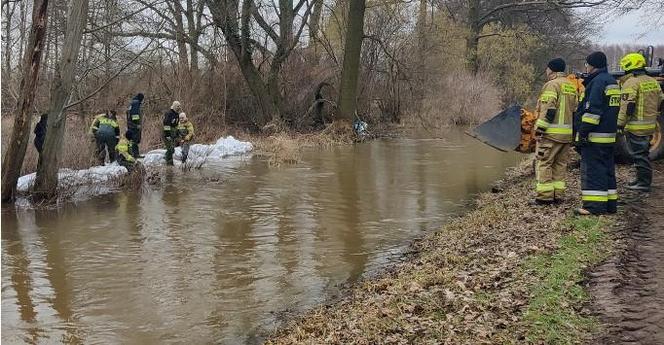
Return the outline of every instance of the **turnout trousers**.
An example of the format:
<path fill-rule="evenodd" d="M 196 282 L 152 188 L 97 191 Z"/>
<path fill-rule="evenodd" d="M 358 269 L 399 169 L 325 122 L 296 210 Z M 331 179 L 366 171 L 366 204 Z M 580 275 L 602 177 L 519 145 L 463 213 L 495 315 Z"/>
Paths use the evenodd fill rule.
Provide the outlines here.
<path fill-rule="evenodd" d="M 614 160 L 614 148 L 613 144 L 596 144 L 590 143 L 578 148 L 581 155 L 581 183 L 583 208 L 594 214 L 615 213 L 617 210 L 617 203 L 618 195 L 616 189 L 615 167 Z"/>
<path fill-rule="evenodd" d="M 138 158 L 140 154 L 139 153 L 139 145 L 141 141 L 141 129 L 137 128 L 130 128 L 132 127 L 128 128 L 129 135 L 131 136 L 131 142 L 130 153 L 134 158 Z"/>
<path fill-rule="evenodd" d="M 536 153 L 537 151 L 536 162 L 536 189 L 537 195 L 535 199 L 545 201 L 553 201 L 556 199 L 562 199 L 566 188 L 565 177 L 569 154 L 571 144 L 557 142 L 546 138 L 542 138 L 537 142 Z"/>
<path fill-rule="evenodd" d="M 165 158 L 167 166 L 168 165 L 173 165 L 173 156 L 176 144 L 174 139 L 172 137 L 168 136 L 163 136 L 164 145 L 166 149 Z"/>
<path fill-rule="evenodd" d="M 111 163 L 115 161 L 115 148 L 117 144 L 117 138 L 110 136 L 101 135 L 96 138 L 96 151 L 97 157 L 101 165 L 104 165 L 106 156 L 106 153 L 108 153 L 109 161 Z"/>
<path fill-rule="evenodd" d="M 633 162 L 636 172 L 636 185 L 650 187 L 652 180 L 652 167 L 649 159 L 650 141 L 653 136 L 639 136 L 631 133 L 627 133 L 627 138 L 633 160 Z"/>

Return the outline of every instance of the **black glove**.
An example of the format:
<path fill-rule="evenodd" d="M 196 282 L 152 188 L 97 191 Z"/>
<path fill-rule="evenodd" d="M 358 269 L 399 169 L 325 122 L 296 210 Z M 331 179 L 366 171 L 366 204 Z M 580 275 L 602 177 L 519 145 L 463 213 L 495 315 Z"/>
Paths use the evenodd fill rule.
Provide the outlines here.
<path fill-rule="evenodd" d="M 545 129 L 539 128 L 541 127 L 536 127 L 535 130 L 535 137 L 538 138 L 544 137 L 543 136 L 545 132 Z"/>

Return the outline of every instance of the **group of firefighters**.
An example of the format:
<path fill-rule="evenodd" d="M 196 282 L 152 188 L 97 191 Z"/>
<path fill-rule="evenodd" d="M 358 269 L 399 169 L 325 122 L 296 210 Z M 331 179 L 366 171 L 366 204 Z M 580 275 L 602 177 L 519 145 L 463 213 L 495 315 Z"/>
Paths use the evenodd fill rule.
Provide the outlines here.
<path fill-rule="evenodd" d="M 139 145 L 141 140 L 143 121 L 143 114 L 141 108 L 144 97 L 143 93 L 138 93 L 131 101 L 126 113 L 127 129 L 123 138 L 120 137 L 120 129 L 117 119 L 117 113 L 113 110 L 96 116 L 90 128 L 89 134 L 96 145 L 96 153 L 99 161 L 103 166 L 107 155 L 111 163 L 117 160 L 118 164 L 132 171 L 139 158 L 144 158 L 139 153 Z M 173 154 L 176 146 L 180 146 L 182 150 L 181 161 L 186 162 L 191 144 L 194 136 L 194 126 L 185 113 L 181 112 L 182 107 L 179 101 L 174 101 L 168 111 L 164 114 L 162 138 L 166 149 L 165 158 L 167 165 L 173 165 Z M 46 134 L 48 114 L 43 114 L 34 129 L 35 138 L 34 143 L 36 149 L 41 155 Z"/>
<path fill-rule="evenodd" d="M 96 116 L 90 128 L 90 133 L 96 144 L 96 152 L 100 163 L 104 164 L 107 153 L 110 162 L 116 162 L 131 171 L 139 158 L 144 158 L 139 153 L 139 146 L 141 139 L 143 120 L 141 108 L 144 97 L 143 93 L 138 93 L 131 101 L 126 114 L 127 130 L 121 139 L 120 130 L 116 112 L 112 110 Z M 173 154 L 176 146 L 180 146 L 182 150 L 181 161 L 185 164 L 194 134 L 194 126 L 182 110 L 180 102 L 174 101 L 168 111 L 164 114 L 162 138 L 166 149 L 165 159 L 167 165 L 173 165 Z"/>
<path fill-rule="evenodd" d="M 566 63 L 562 58 L 555 58 L 546 65 L 547 80 L 537 101 L 535 130 L 536 136 L 536 198 L 533 204 L 542 205 L 554 204 L 562 201 L 566 185 L 564 178 L 571 147 L 581 155 L 582 207 L 575 211 L 580 215 L 616 213 L 618 198 L 615 173 L 614 150 L 617 134 L 624 133 L 632 154 L 637 177 L 625 188 L 640 192 L 649 192 L 652 179 L 652 170 L 648 156 L 652 137 L 656 129 L 657 118 L 664 105 L 664 95 L 657 80 L 647 75 L 645 57 L 638 53 L 626 54 L 619 63 L 626 74 L 617 81 L 608 71 L 606 55 L 601 52 L 594 52 L 586 57 L 585 66 L 587 75 L 582 82 L 585 88 L 583 92 L 565 75 Z M 96 143 L 99 160 L 103 165 L 107 152 L 111 162 L 116 161 L 129 170 L 133 168 L 139 155 L 143 118 L 141 107 L 145 95 L 139 93 L 132 99 L 127 112 L 127 130 L 121 139 L 115 110 L 98 115 L 89 130 Z M 168 165 L 173 165 L 174 148 L 179 145 L 182 149 L 182 163 L 186 162 L 194 131 L 193 125 L 182 110 L 181 102 L 175 101 L 164 115 L 162 136 L 166 150 L 164 159 Z M 46 129 L 46 115 L 42 116 L 35 129 L 35 145 L 40 154 Z"/>
<path fill-rule="evenodd" d="M 582 94 L 564 72 L 567 65 L 563 59 L 557 58 L 550 61 L 546 70 L 548 81 L 543 87 L 536 108 L 537 120 L 535 124 L 536 143 L 536 198 L 534 203 L 540 205 L 554 204 L 562 201 L 566 185 L 564 178 L 571 146 L 581 155 L 581 173 L 582 207 L 576 210 L 577 215 L 616 213 L 618 197 L 615 174 L 614 149 L 617 134 L 624 133 L 632 154 L 637 177 L 625 187 L 636 192 L 649 192 L 652 179 L 652 170 L 648 156 L 652 137 L 656 129 L 657 118 L 664 105 L 664 95 L 657 80 L 646 74 L 646 61 L 643 55 L 636 53 L 627 54 L 620 60 L 620 66 L 626 74 L 617 81 L 608 71 L 606 55 L 602 52 L 593 52 L 585 58 L 585 67 L 587 74 L 583 81 L 585 90 Z"/>

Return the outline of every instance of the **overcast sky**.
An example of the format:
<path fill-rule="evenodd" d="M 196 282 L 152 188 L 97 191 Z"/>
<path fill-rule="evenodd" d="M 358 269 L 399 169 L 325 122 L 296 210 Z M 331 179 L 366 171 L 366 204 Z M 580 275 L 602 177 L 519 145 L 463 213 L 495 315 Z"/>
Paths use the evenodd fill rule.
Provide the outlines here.
<path fill-rule="evenodd" d="M 653 21 L 648 19 L 644 10 L 639 10 L 612 20 L 608 23 L 603 25 L 603 30 L 595 37 L 600 44 L 619 44 L 626 43 L 646 46 L 649 45 L 664 45 L 664 25 L 654 26 Z"/>

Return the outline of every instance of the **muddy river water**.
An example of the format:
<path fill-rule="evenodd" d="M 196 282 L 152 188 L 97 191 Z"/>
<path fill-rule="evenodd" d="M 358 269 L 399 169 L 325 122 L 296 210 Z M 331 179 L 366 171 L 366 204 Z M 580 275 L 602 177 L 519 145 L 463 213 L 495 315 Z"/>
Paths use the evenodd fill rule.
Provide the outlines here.
<path fill-rule="evenodd" d="M 163 176 L 169 187 L 150 188 L 140 193 L 118 193 L 69 204 L 55 210 L 4 209 L 2 213 L 2 344 L 44 343 L 87 344 L 165 344 L 254 343 L 260 341 L 260 335 L 278 325 L 282 315 L 307 309 L 333 295 L 340 284 L 351 282 L 397 260 L 410 241 L 428 231 L 434 231 L 452 215 L 459 214 L 473 194 L 485 190 L 521 157 L 515 154 L 500 153 L 460 133 L 453 133 L 444 140 L 392 139 L 305 153 L 300 165 L 275 168 L 256 158 L 236 158 L 198 172 L 173 171 Z"/>

